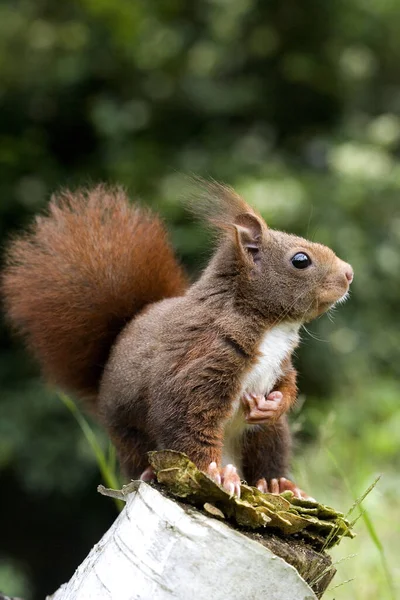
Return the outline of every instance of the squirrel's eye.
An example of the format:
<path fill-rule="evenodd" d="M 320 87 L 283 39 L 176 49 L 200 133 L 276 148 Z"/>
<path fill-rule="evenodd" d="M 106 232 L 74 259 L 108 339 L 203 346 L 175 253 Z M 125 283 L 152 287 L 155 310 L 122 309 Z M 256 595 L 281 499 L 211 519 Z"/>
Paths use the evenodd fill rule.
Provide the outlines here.
<path fill-rule="evenodd" d="M 300 252 L 294 255 L 291 260 L 293 266 L 297 269 L 304 269 L 311 265 L 312 263 L 311 259 L 310 258 L 307 254 Z"/>

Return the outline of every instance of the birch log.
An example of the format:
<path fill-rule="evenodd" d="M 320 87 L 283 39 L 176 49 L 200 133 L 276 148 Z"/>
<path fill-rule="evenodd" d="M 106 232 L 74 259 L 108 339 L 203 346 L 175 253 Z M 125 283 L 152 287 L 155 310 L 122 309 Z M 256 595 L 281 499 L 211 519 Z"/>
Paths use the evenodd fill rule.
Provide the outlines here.
<path fill-rule="evenodd" d="M 70 581 L 60 587 L 51 600 L 225 600 L 267 599 L 272 600 L 315 600 L 317 596 L 293 567 L 260 544 L 216 519 L 208 517 L 190 506 L 183 507 L 144 482 L 139 482 L 135 492 L 128 495 L 125 507 L 113 525 L 78 568 Z"/>

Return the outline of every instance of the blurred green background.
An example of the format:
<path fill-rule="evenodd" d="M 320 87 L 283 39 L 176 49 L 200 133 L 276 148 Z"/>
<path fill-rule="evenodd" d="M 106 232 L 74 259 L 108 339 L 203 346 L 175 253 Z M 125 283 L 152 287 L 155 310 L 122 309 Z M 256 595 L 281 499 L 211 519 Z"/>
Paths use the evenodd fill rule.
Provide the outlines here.
<path fill-rule="evenodd" d="M 167 220 L 180 258 L 194 276 L 210 256 L 210 239 L 185 214 L 180 201 L 182 174 L 191 172 L 230 183 L 261 211 L 270 225 L 307 236 L 330 246 L 356 269 L 350 302 L 308 327 L 297 355 L 302 397 L 292 419 L 297 436 L 294 469 L 299 484 L 320 500 L 345 511 L 381 472 L 383 477 L 364 503 L 368 520 L 359 519 L 357 540 L 343 542 L 333 555 L 340 562 L 332 587 L 355 578 L 326 594 L 326 599 L 393 599 L 399 596 L 400 511 L 398 507 L 400 435 L 400 329 L 399 325 L 400 245 L 400 6 L 397 0 L 303 0 L 207 0 L 188 2 L 181 0 L 78 0 L 61 3 L 48 0 L 3 0 L 0 5 L 0 234 L 2 246 L 12 233 L 23 228 L 46 204 L 53 189 L 100 181 L 124 183 L 130 194 L 155 207 Z M 95 492 L 100 479 L 95 459 L 73 417 L 53 391 L 44 387 L 35 364 L 3 324 L 0 345 L 0 590 L 32 600 L 44 597 L 66 580 L 116 516 L 115 506 Z"/>

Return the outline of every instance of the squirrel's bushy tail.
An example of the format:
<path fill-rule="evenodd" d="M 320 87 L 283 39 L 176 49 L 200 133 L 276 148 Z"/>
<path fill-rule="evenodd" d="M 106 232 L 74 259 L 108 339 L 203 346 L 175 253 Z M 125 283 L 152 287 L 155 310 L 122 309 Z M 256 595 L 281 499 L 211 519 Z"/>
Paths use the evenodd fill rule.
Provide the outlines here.
<path fill-rule="evenodd" d="M 7 314 L 14 325 L 25 335 L 45 374 L 51 381 L 90 400 L 95 399 L 103 369 L 115 339 L 126 323 L 146 305 L 168 297 L 181 295 L 186 287 L 186 278 L 176 260 L 161 221 L 151 212 L 130 205 L 122 189 L 99 186 L 91 190 L 83 190 L 73 193 L 66 191 L 52 197 L 47 215 L 39 217 L 28 232 L 11 243 L 6 256 L 6 265 L 2 280 L 2 290 Z"/>

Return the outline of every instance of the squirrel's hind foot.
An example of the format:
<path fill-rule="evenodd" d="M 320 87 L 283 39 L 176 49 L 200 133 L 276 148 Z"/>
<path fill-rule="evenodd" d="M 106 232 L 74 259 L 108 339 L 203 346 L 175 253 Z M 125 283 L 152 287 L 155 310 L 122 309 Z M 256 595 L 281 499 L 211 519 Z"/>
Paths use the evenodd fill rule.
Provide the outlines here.
<path fill-rule="evenodd" d="M 259 490 L 265 493 L 279 494 L 286 491 L 292 491 L 295 497 L 308 500 L 314 500 L 307 494 L 302 490 L 293 482 L 283 477 L 279 478 L 275 478 L 268 480 L 264 478 L 257 480 L 256 486 Z"/>

